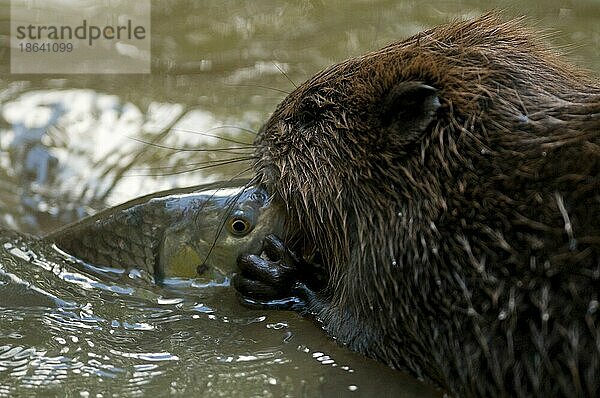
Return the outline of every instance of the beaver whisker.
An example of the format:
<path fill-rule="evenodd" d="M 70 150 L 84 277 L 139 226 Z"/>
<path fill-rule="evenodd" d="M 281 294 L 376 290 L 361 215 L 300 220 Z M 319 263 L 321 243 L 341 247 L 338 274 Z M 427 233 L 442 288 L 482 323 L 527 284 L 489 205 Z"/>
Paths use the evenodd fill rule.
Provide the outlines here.
<path fill-rule="evenodd" d="M 145 156 L 145 151 L 141 150 L 136 152 L 133 157 L 127 165 L 118 169 L 115 174 L 111 177 L 112 183 L 105 189 L 103 194 L 98 197 L 102 201 L 106 200 L 121 179 L 139 160 Z M 170 128 L 177 124 L 184 117 L 185 113 L 183 112 L 175 118 L 167 125 L 162 128 L 153 138 L 156 142 L 162 140 L 169 132 Z M 113 168 L 108 168 L 101 174 L 100 178 L 103 179 L 113 172 Z M 88 187 L 80 193 L 80 199 L 85 197 L 88 193 Z"/>
<path fill-rule="evenodd" d="M 134 137 L 129 136 L 128 138 L 135 141 L 142 143 L 146 145 L 164 149 L 182 152 L 222 152 L 237 153 L 230 151 L 239 150 L 243 150 L 247 149 L 250 150 L 254 150 L 255 146 L 250 144 L 242 146 L 236 147 L 223 148 L 201 149 L 196 148 L 176 147 L 160 144 L 155 143 L 147 141 Z"/>
<path fill-rule="evenodd" d="M 127 174 L 123 176 L 127 177 L 137 177 L 141 176 L 156 177 L 174 175 L 183 174 L 222 166 L 232 164 L 246 162 L 255 159 L 254 155 L 249 157 L 242 158 L 223 160 L 225 161 L 215 161 L 215 163 L 199 167 L 196 167 L 184 170 L 179 170 L 166 173 L 144 174 Z M 243 174 L 241 173 L 235 176 Z"/>
<path fill-rule="evenodd" d="M 292 92 L 272 87 L 262 85 L 244 84 L 232 84 L 224 83 L 224 85 L 232 87 L 242 87 L 259 88 L 266 89 L 282 93 L 288 95 Z"/>
<path fill-rule="evenodd" d="M 228 180 L 224 181 L 221 182 L 220 187 L 215 190 L 209 197 L 207 201 L 204 202 L 197 213 L 198 215 L 202 213 L 202 211 L 206 205 L 222 188 L 222 187 L 227 186 L 228 183 L 234 180 L 238 177 L 251 170 L 251 167 L 248 168 L 244 170 L 243 170 L 232 177 Z M 251 181 L 257 177 L 254 177 L 254 178 L 249 181 Z M 202 262 L 204 263 L 207 261 L 205 260 Z"/>
<path fill-rule="evenodd" d="M 255 175 L 255 176 L 242 186 L 238 193 L 231 200 L 222 216 L 221 221 L 218 228 L 212 243 L 203 261 L 198 267 L 199 270 L 205 268 L 206 264 L 216 245 L 219 237 L 232 210 L 238 200 L 247 188 L 251 186 L 259 180 L 259 177 Z M 249 167 L 231 178 L 230 181 L 253 169 Z M 217 194 L 215 192 L 213 195 Z"/>
<path fill-rule="evenodd" d="M 222 126 L 217 126 L 209 129 L 203 132 L 196 131 L 188 129 L 178 128 L 171 128 L 172 131 L 175 131 L 188 133 L 205 136 L 213 138 L 216 138 L 221 140 L 238 144 L 247 145 L 251 145 L 251 143 L 240 141 L 235 140 L 230 138 L 224 137 L 217 135 L 208 134 L 208 132 L 223 129 L 235 129 L 255 135 L 258 133 L 251 129 L 233 125 L 220 125 Z"/>
<path fill-rule="evenodd" d="M 273 64 L 287 79 L 294 87 L 294 88 L 298 88 L 298 86 L 289 76 L 276 62 L 273 62 Z"/>
<path fill-rule="evenodd" d="M 257 156 L 253 155 L 251 156 L 239 157 L 208 160 L 200 162 L 196 162 L 188 163 L 184 164 L 183 167 L 192 166 L 196 166 L 216 164 L 219 165 L 220 162 L 229 161 L 237 161 L 252 160 L 257 158 Z M 130 170 L 139 171 L 161 170 L 170 169 L 174 169 L 178 166 L 174 166 L 159 166 L 139 168 L 133 168 Z"/>

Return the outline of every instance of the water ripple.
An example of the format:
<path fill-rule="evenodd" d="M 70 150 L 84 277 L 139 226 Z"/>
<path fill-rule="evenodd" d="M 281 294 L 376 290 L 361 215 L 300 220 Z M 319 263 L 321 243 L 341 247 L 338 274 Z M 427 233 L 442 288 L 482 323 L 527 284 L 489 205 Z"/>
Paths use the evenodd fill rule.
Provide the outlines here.
<path fill-rule="evenodd" d="M 121 356 L 125 358 L 132 358 L 139 359 L 152 362 L 161 361 L 175 361 L 180 359 L 177 355 L 173 355 L 168 352 L 146 352 L 140 353 L 128 352 L 124 352 L 112 349 L 111 348 L 110 352 L 116 355 Z"/>

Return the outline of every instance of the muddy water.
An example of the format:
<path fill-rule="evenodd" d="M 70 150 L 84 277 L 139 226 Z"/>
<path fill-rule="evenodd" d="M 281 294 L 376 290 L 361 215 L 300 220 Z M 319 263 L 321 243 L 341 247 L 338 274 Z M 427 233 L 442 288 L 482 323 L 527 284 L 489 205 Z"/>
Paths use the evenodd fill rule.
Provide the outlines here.
<path fill-rule="evenodd" d="M 498 1 L 453 0 L 427 1 L 265 1 L 257 2 L 215 1 L 163 1 L 152 4 L 152 75 L 10 75 L 8 57 L 8 2 L 0 2 L 0 226 L 37 236 L 78 218 L 148 192 L 242 176 L 249 166 L 253 132 L 293 86 L 329 64 L 380 46 L 452 18 L 477 15 L 490 8 L 505 9 L 508 16 L 527 15 L 533 25 L 559 32 L 547 39 L 564 50 L 579 65 L 600 73 L 600 4 L 597 0 L 562 1 Z M 79 396 L 195 394 L 199 396 L 430 396 L 433 390 L 410 377 L 348 351 L 324 335 L 316 324 L 291 312 L 254 310 L 240 307 L 231 288 L 174 280 L 166 287 L 150 286 L 134 274 L 104 275 L 82 267 L 32 238 L 4 230 L 0 232 L 0 396 L 47 394 Z"/>

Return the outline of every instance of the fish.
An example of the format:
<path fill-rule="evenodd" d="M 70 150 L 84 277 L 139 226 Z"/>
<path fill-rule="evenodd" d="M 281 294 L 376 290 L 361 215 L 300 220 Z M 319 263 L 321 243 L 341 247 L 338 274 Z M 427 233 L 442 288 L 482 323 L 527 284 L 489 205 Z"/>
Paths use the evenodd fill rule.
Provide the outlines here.
<path fill-rule="evenodd" d="M 154 282 L 159 283 L 167 278 L 200 278 L 209 279 L 227 277 L 237 270 L 237 259 L 240 254 L 252 253 L 260 254 L 264 238 L 269 234 L 282 235 L 285 224 L 282 209 L 274 204 L 264 187 L 251 185 L 249 180 L 231 180 L 233 181 L 207 184 L 158 192 L 140 197 L 63 227 L 43 237 L 43 240 L 56 246 L 59 250 L 88 264 L 128 270 L 140 270 L 153 277 Z"/>

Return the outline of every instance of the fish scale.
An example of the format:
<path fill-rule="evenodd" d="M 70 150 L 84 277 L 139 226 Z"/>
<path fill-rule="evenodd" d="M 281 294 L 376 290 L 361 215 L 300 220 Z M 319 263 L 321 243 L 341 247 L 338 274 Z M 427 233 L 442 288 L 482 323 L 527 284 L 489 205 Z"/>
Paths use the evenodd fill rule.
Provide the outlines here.
<path fill-rule="evenodd" d="M 99 263 L 107 266 L 123 268 L 136 268 L 146 271 L 151 275 L 155 274 L 154 266 L 165 225 L 160 222 L 166 221 L 158 216 L 161 212 L 157 211 L 156 207 L 165 207 L 160 203 L 150 203 L 144 207 L 138 206 L 113 214 L 105 219 L 97 220 L 88 227 L 85 234 L 81 234 L 80 228 L 75 228 L 64 234 L 57 240 L 61 248 L 69 253 L 76 252 L 77 256 L 91 263 Z M 141 217 L 131 216 L 130 212 L 141 212 L 145 216 Z"/>
<path fill-rule="evenodd" d="M 90 264 L 118 268 L 143 270 L 159 282 L 166 277 L 198 277 L 199 272 L 208 280 L 222 279 L 236 268 L 236 260 L 241 253 L 260 253 L 262 246 L 262 240 L 267 233 L 283 234 L 283 214 L 280 209 L 272 206 L 263 187 L 248 186 L 248 180 L 235 180 L 230 182 L 209 184 L 154 193 L 122 204 L 62 228 L 44 237 L 45 241 L 51 241 L 64 251 Z M 246 229 L 241 233 L 231 228 L 231 222 L 243 220 Z"/>

